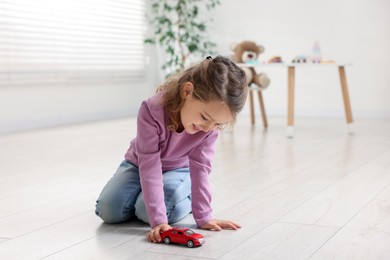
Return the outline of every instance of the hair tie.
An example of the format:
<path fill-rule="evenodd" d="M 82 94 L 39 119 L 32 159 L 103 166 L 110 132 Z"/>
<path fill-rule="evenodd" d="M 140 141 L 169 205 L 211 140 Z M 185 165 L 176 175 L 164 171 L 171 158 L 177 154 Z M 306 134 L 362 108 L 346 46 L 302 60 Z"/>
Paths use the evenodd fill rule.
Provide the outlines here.
<path fill-rule="evenodd" d="M 208 57 L 205 59 L 210 60 L 213 58 L 211 56 L 206 56 Z"/>

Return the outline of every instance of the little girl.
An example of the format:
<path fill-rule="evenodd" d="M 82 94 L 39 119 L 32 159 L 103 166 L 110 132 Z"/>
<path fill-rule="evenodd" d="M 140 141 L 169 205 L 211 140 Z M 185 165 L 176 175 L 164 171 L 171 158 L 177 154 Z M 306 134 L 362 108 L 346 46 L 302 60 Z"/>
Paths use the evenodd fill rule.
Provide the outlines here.
<path fill-rule="evenodd" d="M 96 206 L 96 213 L 105 223 L 119 223 L 135 217 L 151 225 L 151 230 L 147 235 L 147 239 L 152 242 L 161 242 L 160 233 L 171 228 L 170 224 L 178 221 L 192 212 L 196 223 L 200 228 L 209 230 L 234 229 L 241 227 L 232 221 L 214 219 L 212 215 L 209 175 L 211 171 L 211 163 L 219 130 L 226 125 L 235 121 L 237 113 L 241 111 L 247 98 L 247 91 L 245 73 L 228 59 L 218 55 L 214 60 L 210 56 L 202 62 L 170 78 L 159 88 L 159 92 L 142 103 L 139 109 L 137 120 L 137 135 L 132 141 L 123 161 L 114 175 L 106 185 L 99 196 Z"/>

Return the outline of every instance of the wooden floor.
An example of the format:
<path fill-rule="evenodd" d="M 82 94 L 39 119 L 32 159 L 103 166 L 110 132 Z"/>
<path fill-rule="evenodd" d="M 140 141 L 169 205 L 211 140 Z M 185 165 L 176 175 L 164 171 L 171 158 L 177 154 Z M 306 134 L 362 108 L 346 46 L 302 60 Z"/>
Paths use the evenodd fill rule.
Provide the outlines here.
<path fill-rule="evenodd" d="M 213 201 L 215 217 L 230 219 L 242 225 L 241 230 L 216 232 L 199 230 L 206 238 L 206 243 L 201 247 L 192 249 L 177 245 L 154 244 L 146 241 L 147 225 L 137 221 L 116 225 L 103 224 L 94 214 L 94 203 L 102 188 L 120 163 L 131 139 L 135 136 L 135 119 L 123 119 L 0 135 L 0 259 L 154 259 L 365 259 L 390 259 L 390 120 L 355 120 L 355 135 L 349 135 L 344 119 L 296 119 L 295 137 L 289 140 L 285 135 L 285 118 L 269 118 L 270 127 L 266 132 L 259 126 L 251 128 L 247 117 L 240 117 L 236 129 L 225 131 L 219 138 L 212 176 L 214 195 Z M 175 225 L 196 228 L 191 215 Z"/>

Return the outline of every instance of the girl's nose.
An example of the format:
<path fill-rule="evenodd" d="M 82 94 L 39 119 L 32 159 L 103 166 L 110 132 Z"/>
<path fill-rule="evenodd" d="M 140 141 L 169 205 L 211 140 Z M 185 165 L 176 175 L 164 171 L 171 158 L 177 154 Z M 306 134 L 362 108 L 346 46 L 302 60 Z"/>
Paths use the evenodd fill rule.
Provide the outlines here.
<path fill-rule="evenodd" d="M 199 130 L 203 131 L 207 131 L 205 130 L 206 126 L 202 125 L 198 125 Z"/>

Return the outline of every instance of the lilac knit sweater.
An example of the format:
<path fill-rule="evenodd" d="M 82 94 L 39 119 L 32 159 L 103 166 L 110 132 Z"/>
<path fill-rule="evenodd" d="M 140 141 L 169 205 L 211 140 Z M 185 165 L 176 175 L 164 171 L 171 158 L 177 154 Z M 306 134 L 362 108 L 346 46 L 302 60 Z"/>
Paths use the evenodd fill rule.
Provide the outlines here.
<path fill-rule="evenodd" d="M 189 134 L 184 131 L 180 133 L 170 131 L 167 127 L 168 116 L 164 109 L 160 104 L 163 93 L 161 92 L 142 102 L 140 107 L 137 120 L 137 137 L 131 141 L 130 147 L 125 155 L 125 159 L 128 160 L 139 167 L 140 176 L 142 189 L 151 227 L 167 222 L 166 210 L 164 202 L 164 197 L 162 177 L 162 172 L 185 167 L 189 167 L 190 169 L 192 200 L 192 212 L 195 220 L 198 226 L 202 226 L 212 219 L 211 198 L 211 193 L 208 176 L 211 171 L 211 163 L 214 153 L 215 145 L 218 135 L 218 130 L 211 131 L 206 133 L 201 131 L 194 134 Z"/>

